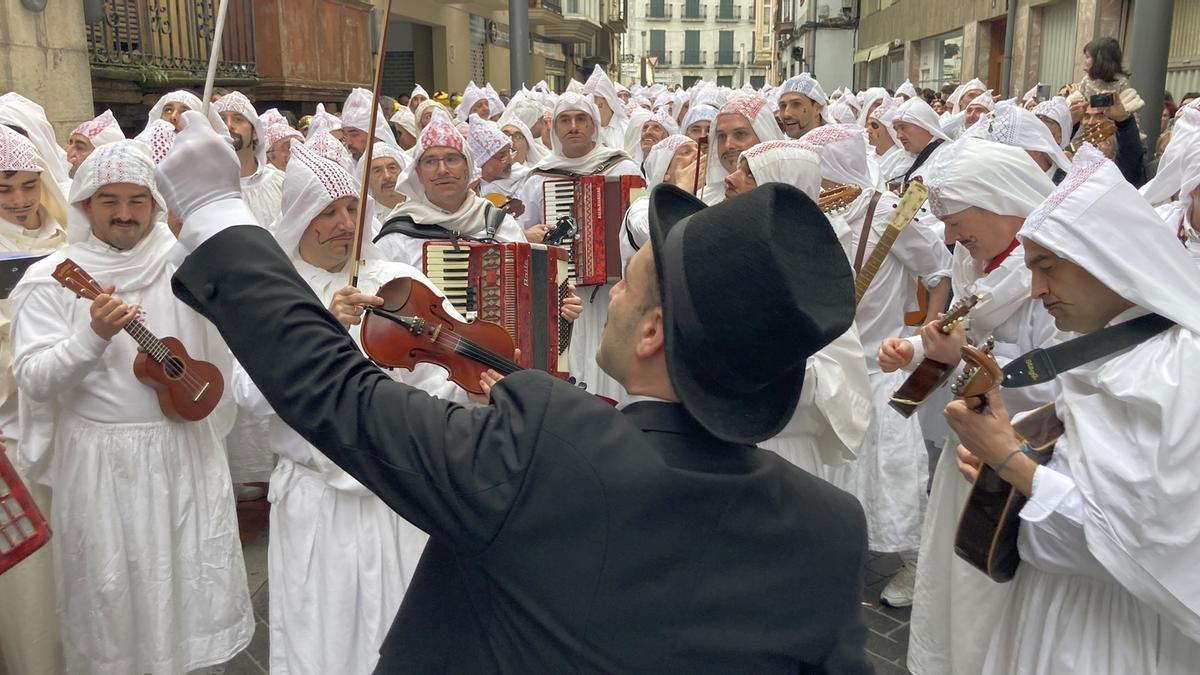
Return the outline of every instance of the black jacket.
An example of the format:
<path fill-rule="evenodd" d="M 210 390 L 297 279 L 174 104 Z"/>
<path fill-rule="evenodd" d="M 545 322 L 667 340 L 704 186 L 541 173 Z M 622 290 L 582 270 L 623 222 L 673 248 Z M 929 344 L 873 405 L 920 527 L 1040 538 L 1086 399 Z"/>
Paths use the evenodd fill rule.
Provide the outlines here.
<path fill-rule="evenodd" d="M 591 672 L 716 673 L 868 672 L 860 599 L 866 526 L 854 498 L 801 471 L 771 452 L 712 438 L 679 404 L 641 402 L 619 411 L 581 390 L 542 373 L 527 371 L 509 376 L 492 392 L 492 405 L 470 410 L 393 381 L 368 361 L 299 277 L 267 231 L 255 226 L 224 229 L 191 254 L 174 279 L 176 295 L 215 323 L 242 364 L 283 419 L 405 518 L 432 535 L 403 604 L 382 649 L 378 672 L 529 673 Z"/>

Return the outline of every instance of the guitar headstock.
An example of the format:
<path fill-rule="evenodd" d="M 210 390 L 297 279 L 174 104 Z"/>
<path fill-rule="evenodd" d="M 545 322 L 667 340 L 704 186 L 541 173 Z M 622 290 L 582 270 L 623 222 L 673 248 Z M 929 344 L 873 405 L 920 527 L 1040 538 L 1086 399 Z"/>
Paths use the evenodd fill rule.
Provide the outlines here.
<path fill-rule="evenodd" d="M 862 188 L 854 185 L 839 185 L 821 191 L 818 200 L 819 208 L 826 214 L 832 213 L 847 207 L 862 194 Z"/>
<path fill-rule="evenodd" d="M 963 297 L 956 300 L 941 320 L 938 326 L 942 332 L 948 334 L 960 323 L 966 318 L 970 310 L 980 301 L 981 296 L 975 294 Z"/>
<path fill-rule="evenodd" d="M 52 274 L 53 278 L 70 291 L 77 295 L 91 300 L 104 292 L 103 288 L 98 284 L 94 278 L 73 261 L 68 258 L 58 265 Z"/>
<path fill-rule="evenodd" d="M 1097 146 L 1104 141 L 1116 134 L 1116 125 L 1111 119 L 1105 118 L 1100 122 L 1087 126 L 1082 133 L 1080 143 L 1086 142 Z"/>
<path fill-rule="evenodd" d="M 1003 372 L 992 354 L 994 343 L 993 337 L 989 337 L 984 344 L 978 347 L 969 344 L 962 347 L 961 352 L 964 368 L 951 385 L 951 391 L 958 398 L 982 397 L 988 392 L 998 387 L 1003 379 Z"/>
<path fill-rule="evenodd" d="M 929 194 L 928 188 L 924 185 L 921 177 L 915 177 L 909 181 L 901 197 L 897 208 L 901 210 L 911 209 L 914 214 L 927 199 Z"/>

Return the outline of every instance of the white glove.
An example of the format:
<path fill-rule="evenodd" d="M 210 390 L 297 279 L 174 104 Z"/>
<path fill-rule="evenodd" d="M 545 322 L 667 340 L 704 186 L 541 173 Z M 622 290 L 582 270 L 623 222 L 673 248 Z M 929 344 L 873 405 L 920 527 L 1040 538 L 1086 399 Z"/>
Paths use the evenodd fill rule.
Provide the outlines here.
<path fill-rule="evenodd" d="M 218 134 L 203 114 L 197 110 L 183 113 L 184 130 L 179 133 L 171 150 L 156 170 L 157 183 L 170 211 L 177 215 L 184 223 L 178 239 L 187 249 L 193 250 L 208 238 L 226 227 L 243 224 L 258 224 L 242 199 L 240 185 L 240 163 L 227 135 Z"/>

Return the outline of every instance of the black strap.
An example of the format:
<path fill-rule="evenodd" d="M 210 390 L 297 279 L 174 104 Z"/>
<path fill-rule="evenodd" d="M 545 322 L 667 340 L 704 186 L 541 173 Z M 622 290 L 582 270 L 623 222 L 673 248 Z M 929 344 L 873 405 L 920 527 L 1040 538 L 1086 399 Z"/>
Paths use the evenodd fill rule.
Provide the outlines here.
<path fill-rule="evenodd" d="M 928 159 L 935 149 L 943 143 L 943 139 L 932 139 L 917 156 L 908 171 L 904 174 L 901 187 L 901 192 L 905 189 L 913 173 L 923 165 Z"/>
<path fill-rule="evenodd" d="M 1152 313 L 1078 337 L 1046 349 L 1035 349 L 1013 360 L 1003 368 L 1004 378 L 1002 385 L 1007 388 L 1018 388 L 1048 382 L 1064 372 L 1140 343 L 1166 330 L 1175 324 L 1172 320 Z"/>
<path fill-rule="evenodd" d="M 459 240 L 488 242 L 494 240 L 490 231 L 486 237 L 473 237 L 460 234 L 439 225 L 417 223 L 408 216 L 401 215 L 392 218 L 385 222 L 377 236 L 373 239 L 373 243 L 377 243 L 386 236 L 394 234 L 400 234 L 422 240 L 446 240 L 455 241 Z M 503 221 L 504 214 L 503 210 L 495 209 L 500 215 L 500 222 Z"/>

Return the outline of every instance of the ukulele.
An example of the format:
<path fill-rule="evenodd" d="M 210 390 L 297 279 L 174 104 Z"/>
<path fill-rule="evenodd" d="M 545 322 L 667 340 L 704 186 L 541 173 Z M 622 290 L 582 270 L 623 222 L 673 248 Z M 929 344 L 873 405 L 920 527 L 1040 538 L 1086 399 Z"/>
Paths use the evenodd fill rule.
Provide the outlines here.
<path fill-rule="evenodd" d="M 123 328 L 139 344 L 139 351 L 133 363 L 133 371 L 138 380 L 156 391 L 160 408 L 166 417 L 176 422 L 194 422 L 204 419 L 215 409 L 223 393 L 223 378 L 216 365 L 192 358 L 179 340 L 173 337 L 158 338 L 137 318 Z M 105 291 L 90 275 L 69 258 L 56 267 L 52 275 L 60 284 L 79 297 L 93 300 Z"/>
<path fill-rule="evenodd" d="M 954 365 L 940 362 L 930 358 L 924 358 L 896 391 L 890 395 L 889 406 L 905 417 L 910 417 L 929 396 L 947 382 L 954 370 Z M 980 300 L 980 296 L 972 295 L 956 301 L 938 324 L 938 329 L 945 334 L 949 334 L 966 317 L 969 312 Z"/>
<path fill-rule="evenodd" d="M 1012 579 L 1020 561 L 1017 543 L 1020 512 L 1027 500 L 1026 496 L 1004 480 L 988 464 L 980 464 L 979 472 L 959 518 L 955 539 L 955 553 L 996 582 L 1005 582 Z M 955 395 L 969 401 L 997 388 L 1004 379 L 1003 373 L 990 352 L 990 342 L 981 348 L 968 345 L 961 347 L 965 368 L 952 385 Z M 1050 460 L 1056 440 L 1063 434 L 1063 425 L 1056 415 L 1054 404 L 1050 403 L 1033 410 L 1012 425 L 1035 451 L 1034 460 L 1041 465 Z M 986 410 L 981 398 L 979 403 L 972 408 L 981 413 Z"/>
<path fill-rule="evenodd" d="M 818 199 L 818 206 L 823 213 L 830 214 L 843 210 L 853 203 L 862 193 L 862 188 L 854 185 L 838 185 L 833 187 L 821 190 Z"/>

